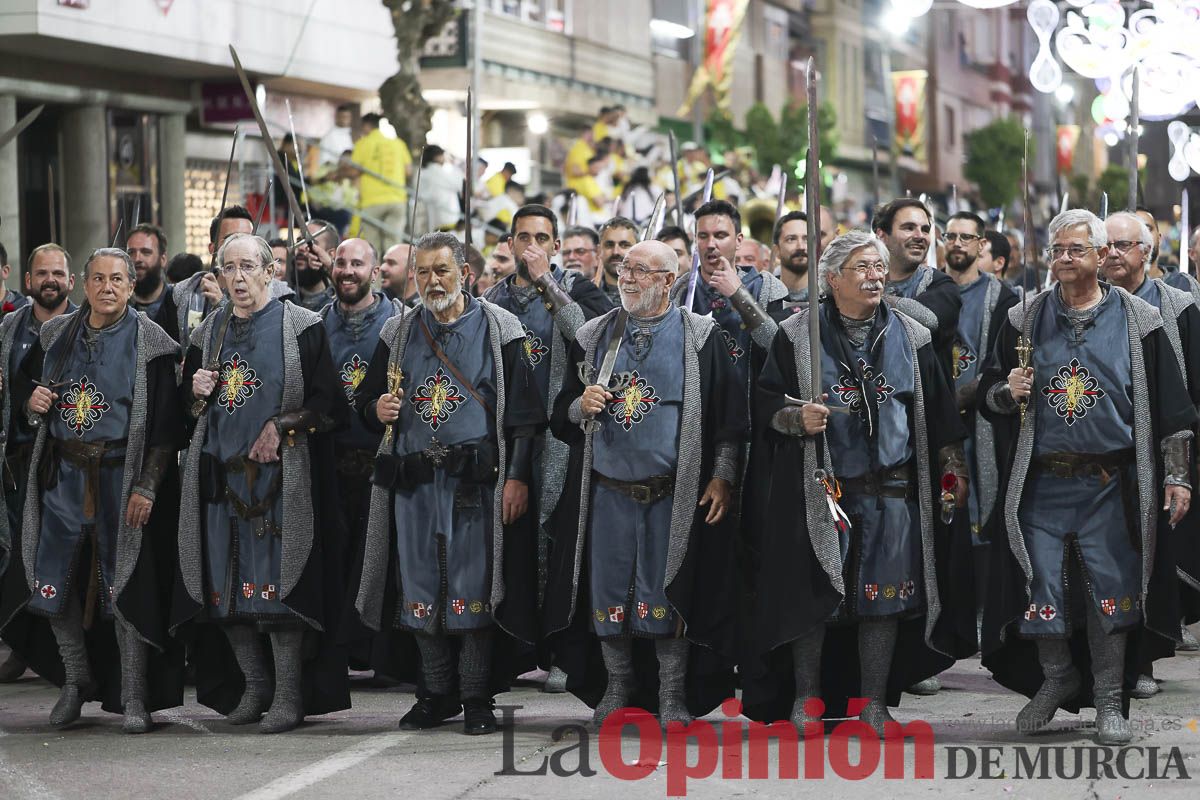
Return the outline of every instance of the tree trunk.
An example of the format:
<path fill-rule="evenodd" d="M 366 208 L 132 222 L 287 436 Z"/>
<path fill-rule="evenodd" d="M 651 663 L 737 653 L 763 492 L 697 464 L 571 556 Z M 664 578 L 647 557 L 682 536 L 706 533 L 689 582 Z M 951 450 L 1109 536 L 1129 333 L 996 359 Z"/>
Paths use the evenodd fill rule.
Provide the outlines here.
<path fill-rule="evenodd" d="M 420 66 L 419 60 L 424 44 L 431 38 L 439 34 L 445 25 L 458 13 L 453 0 L 381 0 L 391 13 L 397 50 L 398 72 L 380 86 L 379 91 L 383 113 L 415 154 L 424 143 L 431 126 L 432 107 L 423 99 L 419 80 Z"/>

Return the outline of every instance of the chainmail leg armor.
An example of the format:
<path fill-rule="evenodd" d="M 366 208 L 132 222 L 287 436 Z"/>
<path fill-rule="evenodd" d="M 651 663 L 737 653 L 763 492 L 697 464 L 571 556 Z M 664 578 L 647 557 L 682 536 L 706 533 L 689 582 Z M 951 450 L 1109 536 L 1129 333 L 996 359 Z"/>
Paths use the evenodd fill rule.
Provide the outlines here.
<path fill-rule="evenodd" d="M 670 722 L 678 722 L 684 725 L 690 725 L 693 720 L 687 709 L 685 697 L 685 687 L 690 643 L 685 639 L 655 639 L 656 654 L 659 664 L 659 716 L 661 725 L 665 728 Z"/>
<path fill-rule="evenodd" d="M 65 681 L 60 693 L 60 697 L 51 711 L 50 722 L 53 726 L 67 725 L 79 718 L 85 694 L 91 688 L 92 678 L 84 638 L 81 607 L 70 598 L 66 604 L 66 614 L 61 618 L 49 620 L 64 665 Z"/>
<path fill-rule="evenodd" d="M 1131 742 L 1132 734 L 1128 721 L 1122 713 L 1122 699 L 1126 632 L 1108 634 L 1104 632 L 1096 609 L 1091 607 L 1087 615 L 1087 631 L 1094 681 L 1094 698 L 1096 714 L 1097 742 L 1102 745 L 1122 745 Z"/>
<path fill-rule="evenodd" d="M 608 677 L 606 690 L 594 713 L 593 720 L 595 725 L 600 726 L 609 714 L 628 705 L 633 689 L 632 642 L 629 638 L 618 638 L 601 641 L 601 650 Z"/>
<path fill-rule="evenodd" d="M 492 630 L 487 629 L 468 632 L 463 635 L 459 658 L 460 696 L 464 702 L 471 699 L 490 700 L 489 680 L 490 676 Z"/>
<path fill-rule="evenodd" d="M 820 664 L 825 631 L 823 623 L 791 643 L 795 684 L 795 699 L 789 720 L 803 733 L 802 727 L 806 722 L 819 720 L 819 717 L 809 717 L 804 710 L 804 703 L 810 698 L 820 698 Z"/>
<path fill-rule="evenodd" d="M 121 659 L 121 698 L 125 716 L 122 729 L 127 733 L 144 733 L 149 731 L 151 726 L 151 718 L 145 707 L 148 651 L 146 642 L 141 639 L 133 628 L 121 619 L 116 619 L 115 624 Z"/>
<path fill-rule="evenodd" d="M 1060 705 L 1078 692 L 1081 685 L 1080 676 L 1072 664 L 1068 641 L 1064 639 L 1038 639 L 1037 643 L 1038 659 L 1044 675 L 1044 682 L 1038 691 L 1019 713 L 1017 719 L 1017 730 L 1021 733 L 1032 733 L 1042 728 L 1052 720 Z"/>
<path fill-rule="evenodd" d="M 266 672 L 265 656 L 259 634 L 252 625 L 240 624 L 230 624 L 223 627 L 236 659 L 245 679 L 245 689 L 239 704 L 226 718 L 231 724 L 242 725 L 257 722 L 269 703 L 271 693 Z"/>
<path fill-rule="evenodd" d="M 862 694 L 868 701 L 859 718 L 872 727 L 880 738 L 884 737 L 886 723 L 893 720 L 888 709 L 886 697 L 888 679 L 897 638 L 898 622 L 894 617 L 880 620 L 865 620 L 859 623 L 858 640 Z"/>
<path fill-rule="evenodd" d="M 272 631 L 270 635 L 275 673 L 275 691 L 271 705 L 260 726 L 261 733 L 275 733 L 291 730 L 298 726 L 303 719 L 303 709 L 301 699 L 301 649 L 304 633 L 299 627 L 285 630 Z"/>
<path fill-rule="evenodd" d="M 416 634 L 416 638 L 421 656 L 421 666 L 426 692 L 435 695 L 448 695 L 452 687 L 452 660 L 450 644 L 445 635 L 434 635 Z"/>

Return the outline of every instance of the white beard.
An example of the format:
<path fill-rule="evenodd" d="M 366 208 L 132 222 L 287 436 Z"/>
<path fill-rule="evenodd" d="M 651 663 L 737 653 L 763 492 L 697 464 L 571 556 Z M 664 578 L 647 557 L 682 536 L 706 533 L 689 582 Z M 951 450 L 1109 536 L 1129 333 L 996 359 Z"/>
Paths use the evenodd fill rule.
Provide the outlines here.
<path fill-rule="evenodd" d="M 660 308 L 666 291 L 665 287 L 657 284 L 648 287 L 644 287 L 636 294 L 628 294 L 622 291 L 620 296 L 623 308 L 633 317 L 640 318 L 654 316 Z"/>

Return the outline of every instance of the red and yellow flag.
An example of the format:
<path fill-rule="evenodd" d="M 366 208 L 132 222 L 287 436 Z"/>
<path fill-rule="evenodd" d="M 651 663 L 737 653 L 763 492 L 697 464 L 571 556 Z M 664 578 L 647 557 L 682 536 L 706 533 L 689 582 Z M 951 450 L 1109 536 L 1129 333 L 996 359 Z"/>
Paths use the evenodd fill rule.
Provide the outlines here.
<path fill-rule="evenodd" d="M 703 63 L 696 69 L 686 98 L 677 115 L 682 116 L 690 112 L 692 105 L 708 86 L 712 87 L 717 108 L 728 109 L 734 59 L 749 0 L 707 0 Z"/>
<path fill-rule="evenodd" d="M 899 152 L 910 154 L 919 161 L 926 161 L 926 108 L 925 95 L 927 74 L 925 70 L 910 70 L 892 72 L 895 119 L 894 144 Z"/>
<path fill-rule="evenodd" d="M 1069 174 L 1072 170 L 1075 151 L 1080 135 L 1080 126 L 1076 125 L 1060 124 L 1057 128 L 1056 136 L 1057 172 L 1061 174 Z"/>

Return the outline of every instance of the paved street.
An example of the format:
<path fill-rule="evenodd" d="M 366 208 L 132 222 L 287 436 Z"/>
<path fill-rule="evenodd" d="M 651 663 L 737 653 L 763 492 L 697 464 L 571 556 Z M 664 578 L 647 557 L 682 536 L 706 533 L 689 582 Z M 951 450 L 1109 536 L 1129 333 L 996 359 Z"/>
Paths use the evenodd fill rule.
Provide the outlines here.
<path fill-rule="evenodd" d="M 464 737 L 457 721 L 433 733 L 398 732 L 396 719 L 412 702 L 411 688 L 355 690 L 353 710 L 315 719 L 292 734 L 260 736 L 251 728 L 232 728 L 211 711 L 194 703 L 156 715 L 157 731 L 137 738 L 120 734 L 120 717 L 102 713 L 95 703 L 85 707 L 83 720 L 66 731 L 52 731 L 45 720 L 58 692 L 46 682 L 28 676 L 19 683 L 0 687 L 0 798 L 7 800 L 128 797 L 197 798 L 337 798 L 412 797 L 422 800 L 524 798 L 667 798 L 668 773 L 684 760 L 666 752 L 647 763 L 645 779 L 625 782 L 608 774 L 601 762 L 595 735 L 588 736 L 590 777 L 495 775 L 504 768 L 504 736 Z M 773 746 L 769 780 L 720 780 L 720 767 L 712 778 L 687 782 L 687 796 L 697 798 L 749 796 L 768 798 L 835 792 L 837 798 L 917 797 L 933 793 L 977 797 L 1127 798 L 1165 795 L 1196 797 L 1200 787 L 1200 654 L 1184 654 L 1159 666 L 1164 691 L 1149 701 L 1135 702 L 1131 717 L 1139 731 L 1125 773 L 1162 771 L 1170 756 L 1176 760 L 1167 780 L 1087 779 L 1087 759 L 1100 750 L 1083 750 L 1085 777 L 1072 781 L 1015 779 L 1016 745 L 1043 745 L 1053 775 L 1055 752 L 1073 770 L 1075 745 L 1092 745 L 1091 724 L 1072 730 L 1092 714 L 1061 716 L 1050 733 L 1022 740 L 1010 728 L 1022 700 L 991 683 L 977 660 L 963 661 L 942 677 L 944 690 L 933 698 L 906 697 L 896 716 L 901 720 L 926 719 L 936 736 L 934 780 L 913 780 L 912 744 L 906 751 L 905 781 L 884 779 L 882 763 L 868 779 L 851 782 L 835 776 L 828 756 L 823 780 L 780 780 Z M 556 743 L 552 737 L 557 727 L 587 720 L 587 709 L 570 695 L 547 695 L 527 686 L 499 698 L 500 703 L 523 706 L 510 740 L 516 770 L 533 771 L 550 755 L 579 745 L 574 735 Z M 980 778 L 985 746 L 999 747 L 994 778 Z M 955 750 L 955 769 L 962 774 L 972 757 L 978 762 L 971 778 L 947 780 L 951 750 Z M 560 756 L 564 770 L 578 769 L 578 749 Z M 624 743 L 625 759 L 635 762 L 637 747 L 630 733 Z M 692 745 L 685 763 L 696 765 L 701 756 Z M 857 763 L 858 749 L 851 743 L 851 764 Z M 1149 748 L 1156 748 L 1157 767 L 1152 767 Z M 725 718 L 719 710 L 707 719 L 718 722 Z M 1180 766 L 1191 778 L 1180 780 Z"/>

